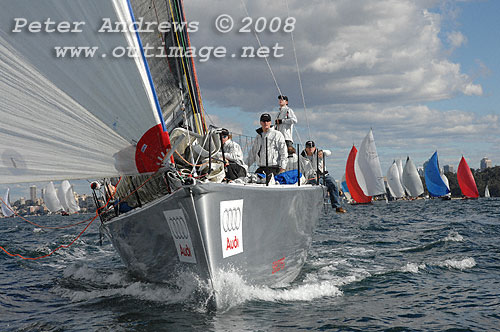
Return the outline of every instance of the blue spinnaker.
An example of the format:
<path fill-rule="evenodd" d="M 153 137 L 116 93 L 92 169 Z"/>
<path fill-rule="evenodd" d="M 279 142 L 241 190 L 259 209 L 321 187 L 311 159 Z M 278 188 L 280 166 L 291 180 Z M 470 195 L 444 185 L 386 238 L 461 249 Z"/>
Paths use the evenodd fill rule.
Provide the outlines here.
<path fill-rule="evenodd" d="M 425 180 L 428 191 L 431 196 L 436 197 L 444 196 L 450 192 L 449 188 L 443 180 L 440 173 L 438 161 L 437 150 L 429 160 L 427 165 L 425 168 Z"/>

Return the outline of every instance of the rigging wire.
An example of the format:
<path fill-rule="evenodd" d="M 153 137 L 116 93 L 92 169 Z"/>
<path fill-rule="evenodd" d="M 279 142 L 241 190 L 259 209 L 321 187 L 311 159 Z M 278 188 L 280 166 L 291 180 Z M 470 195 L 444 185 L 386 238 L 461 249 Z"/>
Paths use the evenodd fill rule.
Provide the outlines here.
<path fill-rule="evenodd" d="M 186 64 L 187 69 L 188 85 L 191 90 L 190 93 L 192 93 L 192 105 L 196 107 L 193 111 L 194 116 L 194 120 L 196 124 L 198 130 L 198 134 L 204 133 L 205 129 L 204 121 L 201 115 L 201 106 L 199 102 L 198 88 L 197 81 L 193 81 L 193 77 L 195 73 L 194 66 L 194 61 L 191 56 L 191 62 L 188 61 L 184 55 L 183 55 L 182 59 Z M 183 16 L 183 12 L 179 2 L 183 0 L 175 1 L 174 9 L 177 16 L 177 23 L 181 25 L 181 29 L 176 29 L 176 33 L 179 33 L 182 44 L 182 48 L 186 53 L 186 49 L 190 47 L 189 37 L 187 31 L 187 23 L 185 26 L 186 31 L 184 29 L 184 23 L 186 22 Z"/>
<path fill-rule="evenodd" d="M 272 68 L 268 59 L 268 57 L 264 57 L 265 60 L 267 65 L 275 84 L 278 91 L 279 95 L 282 95 L 282 93 L 280 89 Z M 242 4 L 247 17 L 249 17 L 250 16 L 245 3 L 244 0 L 240 0 Z M 260 47 L 262 48 L 262 45 L 260 40 L 257 34 L 254 29 L 254 35 Z"/>
<path fill-rule="evenodd" d="M 312 138 L 310 126 L 304 93 L 302 81 L 299 67 L 295 43 L 293 35 L 293 31 L 290 31 L 290 33 L 292 44 L 295 61 L 296 67 L 299 83 L 302 100 L 304 108 L 305 116 L 308 129 L 309 139 L 311 140 Z M 288 0 L 284 0 L 287 10 L 287 18 L 290 18 L 290 12 L 288 2 Z M 299 141 L 301 141 L 300 136 L 297 130 L 296 132 L 299 137 Z"/>
<path fill-rule="evenodd" d="M 183 70 L 184 72 L 184 76 L 188 85 L 188 91 L 192 108 L 194 120 L 197 130 L 198 133 L 201 134 L 201 130 L 196 115 L 196 110 L 195 103 L 193 98 L 192 87 L 192 82 L 188 76 L 187 69 L 186 71 L 187 63 L 186 64 L 185 61 L 184 56 L 180 58 L 184 61 L 181 61 Z M 185 53 L 185 49 L 183 44 L 181 47 L 181 43 L 179 39 L 179 35 L 177 29 L 173 29 L 175 30 L 175 34 L 178 47 L 181 48 Z M 169 5 L 171 13 L 172 18 L 174 18 L 174 9 L 173 11 L 171 0 L 169 0 Z M 177 12 L 176 10 L 177 18 L 178 16 Z"/>
<path fill-rule="evenodd" d="M 198 96 L 198 100 L 201 112 L 201 119 L 204 131 L 205 134 L 207 130 L 207 128 L 205 118 L 205 111 L 204 106 L 202 101 L 201 90 L 199 86 L 199 84 L 195 65 L 193 57 L 191 57 L 191 61 L 193 74 L 195 82 L 197 92 Z M 187 30 L 187 22 L 184 9 L 183 1 L 181 0 L 180 1 L 180 11 L 181 11 L 184 22 L 186 22 L 186 34 L 188 46 L 191 47 L 191 45 L 188 31 Z"/>

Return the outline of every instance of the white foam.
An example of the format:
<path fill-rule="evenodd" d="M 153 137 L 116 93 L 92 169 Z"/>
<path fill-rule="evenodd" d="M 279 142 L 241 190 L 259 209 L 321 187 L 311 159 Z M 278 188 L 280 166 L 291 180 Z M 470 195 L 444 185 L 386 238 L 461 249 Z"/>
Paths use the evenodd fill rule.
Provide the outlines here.
<path fill-rule="evenodd" d="M 458 232 L 454 231 L 451 231 L 443 240 L 443 241 L 448 242 L 448 241 L 455 242 L 462 242 L 463 240 L 463 236 L 461 236 Z"/>
<path fill-rule="evenodd" d="M 474 258 L 469 257 L 461 260 L 448 259 L 443 262 L 438 262 L 437 265 L 443 267 L 451 268 L 455 269 L 462 270 L 468 269 L 473 267 L 476 266 L 476 262 L 475 262 Z"/>
<path fill-rule="evenodd" d="M 247 301 L 258 300 L 271 302 L 288 301 L 311 301 L 317 298 L 337 296 L 341 296 L 342 293 L 337 286 L 335 281 L 325 281 L 309 283 L 303 283 L 297 286 L 277 289 L 263 286 L 258 287 L 249 285 L 243 280 L 239 274 L 233 271 L 227 272 L 217 274 L 214 278 L 214 286 L 218 308 L 223 311 Z"/>
<path fill-rule="evenodd" d="M 407 263 L 406 266 L 405 266 L 401 268 L 401 272 L 418 273 L 419 271 L 419 269 L 425 269 L 426 265 L 422 263 L 423 264 L 411 263 Z"/>

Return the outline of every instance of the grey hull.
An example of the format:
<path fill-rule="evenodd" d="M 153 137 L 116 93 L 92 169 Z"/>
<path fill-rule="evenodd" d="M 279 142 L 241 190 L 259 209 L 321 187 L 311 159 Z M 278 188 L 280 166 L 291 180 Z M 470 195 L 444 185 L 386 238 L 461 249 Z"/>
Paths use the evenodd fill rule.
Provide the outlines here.
<path fill-rule="evenodd" d="M 136 275 L 155 282 L 174 282 L 180 273 L 191 272 L 211 284 L 215 274 L 225 271 L 235 271 L 250 285 L 278 286 L 291 281 L 297 276 L 306 259 L 307 253 L 312 241 L 312 235 L 322 209 L 324 191 L 322 186 L 273 186 L 203 183 L 197 184 L 184 187 L 171 194 L 104 223 L 103 228 L 126 265 Z"/>

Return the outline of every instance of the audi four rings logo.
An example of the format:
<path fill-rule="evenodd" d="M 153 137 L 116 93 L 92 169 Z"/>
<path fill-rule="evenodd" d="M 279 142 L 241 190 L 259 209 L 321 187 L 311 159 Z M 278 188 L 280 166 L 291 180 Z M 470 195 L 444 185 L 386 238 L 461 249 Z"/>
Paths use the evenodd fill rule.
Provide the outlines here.
<path fill-rule="evenodd" d="M 189 232 L 186 223 L 182 217 L 178 216 L 179 217 L 170 217 L 169 220 L 171 227 L 171 231 L 174 238 L 178 240 L 188 239 L 189 235 Z"/>
<path fill-rule="evenodd" d="M 231 208 L 228 208 L 224 209 L 223 216 L 222 224 L 224 232 L 227 232 L 239 230 L 241 226 L 242 215 L 241 210 L 239 207 L 235 207 Z"/>

